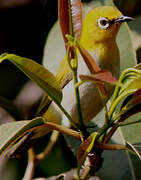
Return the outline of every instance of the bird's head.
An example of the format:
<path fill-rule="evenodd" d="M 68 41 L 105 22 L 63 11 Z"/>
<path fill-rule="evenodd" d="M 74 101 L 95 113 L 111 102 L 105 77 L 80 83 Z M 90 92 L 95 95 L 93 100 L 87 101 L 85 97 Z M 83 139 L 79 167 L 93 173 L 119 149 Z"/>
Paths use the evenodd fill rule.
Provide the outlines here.
<path fill-rule="evenodd" d="M 119 30 L 121 23 L 130 20 L 132 20 L 132 18 L 127 16 L 122 15 L 122 14 L 117 8 L 110 6 L 101 6 L 103 7 L 99 7 L 92 10 L 87 14 L 83 22 L 83 27 L 81 40 L 82 44 L 88 44 L 88 46 L 93 46 L 94 43 L 105 42 L 108 40 L 115 40 L 116 38 L 117 33 Z"/>

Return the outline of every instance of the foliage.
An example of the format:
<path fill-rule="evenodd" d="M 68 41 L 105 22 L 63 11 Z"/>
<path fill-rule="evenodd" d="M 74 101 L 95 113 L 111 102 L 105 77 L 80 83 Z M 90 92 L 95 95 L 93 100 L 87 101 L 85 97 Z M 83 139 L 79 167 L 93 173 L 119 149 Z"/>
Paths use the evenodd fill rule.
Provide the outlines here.
<path fill-rule="evenodd" d="M 57 140 L 59 135 L 59 132 L 64 134 L 69 147 L 73 148 L 77 159 L 77 170 L 71 170 L 68 177 L 71 177 L 83 180 L 95 175 L 96 174 L 103 179 L 140 179 L 140 170 L 136 169 L 137 163 L 140 165 L 141 156 L 140 149 L 140 137 L 141 121 L 140 117 L 141 107 L 141 64 L 136 64 L 136 58 L 130 31 L 127 24 L 124 24 L 121 29 L 117 41 L 119 46 L 121 57 L 121 74 L 118 81 L 114 78 L 110 72 L 100 69 L 91 55 L 79 43 L 81 35 L 82 23 L 82 8 L 80 0 L 71 1 L 59 0 L 59 20 L 64 43 L 63 43 L 57 38 L 53 41 L 55 31 L 58 26 L 56 25 L 50 33 L 46 48 L 47 58 L 45 54 L 44 63 L 47 67 L 47 69 L 32 60 L 11 54 L 2 54 L 0 57 L 0 62 L 7 60 L 13 63 L 18 68 L 43 90 L 45 94 L 44 99 L 40 102 L 42 103 L 35 118 L 30 120 L 18 121 L 20 117 L 23 117 L 21 111 L 13 104 L 2 98 L 0 99 L 0 103 L 3 108 L 5 108 L 16 121 L 11 123 L 4 124 L 0 126 L 0 132 L 1 136 L 0 143 L 0 154 L 4 154 L 8 156 L 20 156 L 20 151 L 26 143 L 27 147 L 23 150 L 28 150 L 28 164 L 23 179 L 25 180 L 32 179 L 35 167 L 39 162 L 46 157 L 53 147 Z M 73 76 L 74 88 L 78 113 L 78 123 L 74 122 L 72 118 L 67 112 L 61 104 L 62 94 L 61 84 L 55 75 L 56 68 L 60 63 L 59 59 L 57 62 L 56 57 L 61 60 L 65 54 Z M 97 84 L 103 101 L 105 111 L 100 112 L 96 118 L 92 120 L 92 128 L 85 127 L 83 120 L 79 94 L 79 86 L 88 81 L 90 81 Z M 53 101 L 58 107 L 59 110 L 63 112 L 68 119 L 75 130 L 71 129 L 59 124 L 59 120 L 53 119 L 49 122 L 46 115 Z M 33 144 L 40 138 L 44 136 L 51 130 L 57 130 L 52 133 L 48 146 L 43 151 L 38 154 L 34 152 Z M 91 73 L 89 76 L 84 74 L 80 75 L 80 81 L 78 80 L 77 73 L 77 51 L 79 51 L 87 65 Z M 116 87 L 109 103 L 105 105 L 105 99 L 106 95 L 104 84 L 106 83 Z M 113 5 L 113 2 L 109 0 L 103 1 L 93 1 L 92 3 L 85 5 L 85 14 L 88 9 L 101 5 Z M 58 44 L 65 46 L 66 53 L 61 50 L 59 54 Z M 56 179 L 65 179 L 65 175 L 64 174 L 52 178 Z M 54 60 L 52 58 L 54 54 L 54 49 L 56 49 L 57 53 Z M 55 71 L 52 67 L 55 60 Z M 86 165 L 81 172 L 81 170 L 85 162 Z M 113 166 L 113 160 L 115 157 L 115 163 Z M 118 152 L 114 152 L 114 150 L 121 150 Z M 50 61 L 46 61 L 48 60 L 51 53 Z M 131 28 L 134 25 L 130 24 Z M 138 42 L 138 47 L 141 45 Z M 87 158 L 89 163 L 86 163 Z"/>

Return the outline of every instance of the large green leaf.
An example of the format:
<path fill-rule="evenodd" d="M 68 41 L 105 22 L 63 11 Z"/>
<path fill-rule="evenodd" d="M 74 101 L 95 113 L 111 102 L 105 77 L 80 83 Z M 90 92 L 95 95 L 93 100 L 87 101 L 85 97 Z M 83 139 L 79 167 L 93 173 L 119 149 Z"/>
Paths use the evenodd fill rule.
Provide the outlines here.
<path fill-rule="evenodd" d="M 0 126 L 0 154 L 2 153 L 10 146 L 19 138 L 25 135 L 26 131 L 30 132 L 30 129 L 37 126 L 44 124 L 43 119 L 41 118 L 37 118 L 33 120 L 32 120 L 16 121 L 18 122 L 7 123 Z"/>
<path fill-rule="evenodd" d="M 2 54 L 0 57 L 0 62 L 5 61 L 3 60 L 8 60 L 18 67 L 22 72 L 23 72 L 34 82 L 46 93 L 54 100 L 57 104 L 61 102 L 62 98 L 62 93 L 61 88 L 55 77 L 55 76 L 42 66 L 34 61 L 30 59 L 25 58 L 12 54 Z"/>
<path fill-rule="evenodd" d="M 137 63 L 135 51 L 133 47 L 133 43 L 131 39 L 131 33 L 127 24 L 125 23 L 123 24 L 122 25 L 118 34 L 117 41 L 120 52 L 120 68 L 121 72 L 125 69 L 131 67 L 133 67 Z"/>

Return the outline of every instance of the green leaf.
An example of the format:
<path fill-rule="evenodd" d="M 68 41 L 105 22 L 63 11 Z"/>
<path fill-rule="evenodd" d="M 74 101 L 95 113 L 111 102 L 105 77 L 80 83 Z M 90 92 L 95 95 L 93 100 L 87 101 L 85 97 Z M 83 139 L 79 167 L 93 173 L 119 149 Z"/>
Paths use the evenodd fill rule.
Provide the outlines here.
<path fill-rule="evenodd" d="M 118 92 L 121 94 L 123 94 L 127 95 L 125 94 L 129 95 L 134 93 L 141 88 L 141 77 L 138 77 L 130 81 L 130 83 L 127 82 L 127 85 L 125 89 L 124 87 L 124 91 L 122 91 L 122 87 L 121 89 L 122 93 Z"/>
<path fill-rule="evenodd" d="M 137 63 L 135 51 L 133 47 L 133 43 L 131 37 L 131 33 L 127 24 L 125 22 L 121 27 L 117 37 L 117 41 L 120 53 L 120 71 L 122 72 L 124 69 L 135 66 Z"/>
<path fill-rule="evenodd" d="M 18 122 L 7 123 L 0 126 L 0 154 L 1 154 L 10 146 L 14 144 L 12 143 L 15 143 L 17 139 L 18 139 L 24 136 L 27 130 L 28 130 L 29 133 L 30 131 L 30 129 L 37 126 L 44 124 L 43 119 L 41 118 L 37 118 L 33 120 L 18 121 Z"/>
<path fill-rule="evenodd" d="M 14 64 L 16 66 L 23 72 L 34 82 L 46 93 L 50 96 L 52 100 L 54 100 L 57 104 L 61 102 L 62 98 L 62 93 L 61 88 L 54 75 L 42 66 L 34 61 L 30 59 L 25 58 L 12 54 L 2 54 L 0 57 L 0 62 L 5 61 L 3 60 L 8 60 Z"/>
<path fill-rule="evenodd" d="M 119 128 L 120 132 L 124 142 L 125 142 L 129 141 L 132 145 L 133 144 L 141 142 L 140 140 L 141 134 L 140 135 L 141 129 L 141 123 L 137 123 L 139 124 L 135 124 L 124 127 Z M 139 168 L 137 168 L 141 166 L 141 162 L 138 157 L 138 156 L 133 155 L 133 154 L 128 152 L 127 154 L 129 159 L 131 169 L 134 174 L 134 175 L 136 178 L 138 180 L 141 178 L 141 174 Z M 134 116 L 130 117 L 132 121 L 133 120 L 139 118 L 140 118 L 141 113 L 139 113 Z"/>
<path fill-rule="evenodd" d="M 139 93 L 140 88 L 141 90 L 141 72 L 138 66 L 138 69 L 134 68 L 130 68 L 123 71 L 119 79 L 119 82 L 123 84 L 122 85 L 121 87 L 117 86 L 116 87 L 112 98 L 110 110 L 109 108 L 109 117 L 110 119 L 113 115 L 114 111 L 116 112 L 115 116 L 119 117 L 117 116 L 121 115 L 120 116 L 124 114 L 128 111 L 135 106 L 135 103 L 132 103 L 132 101 L 133 100 L 135 100 L 134 95 L 132 99 L 130 97 L 131 101 L 130 99 L 131 102 L 126 103 L 122 109 L 120 108 L 119 107 L 125 98 L 127 99 L 129 96 L 137 93 L 137 92 Z M 117 108 L 119 112 L 120 110 L 119 114 L 117 114 Z M 112 119 L 114 120 L 118 119 L 116 118 Z M 139 101 L 139 96 L 138 99 Z M 136 101 L 133 101 L 134 102 Z"/>

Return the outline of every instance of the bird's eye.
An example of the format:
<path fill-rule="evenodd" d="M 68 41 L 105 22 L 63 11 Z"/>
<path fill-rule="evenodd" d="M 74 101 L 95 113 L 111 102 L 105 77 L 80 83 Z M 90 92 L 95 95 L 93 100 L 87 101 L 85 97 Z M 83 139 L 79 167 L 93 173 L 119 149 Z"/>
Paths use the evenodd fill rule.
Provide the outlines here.
<path fill-rule="evenodd" d="M 109 27 L 109 23 L 108 19 L 107 19 L 103 17 L 102 17 L 98 19 L 98 26 L 102 29 L 107 29 Z"/>

